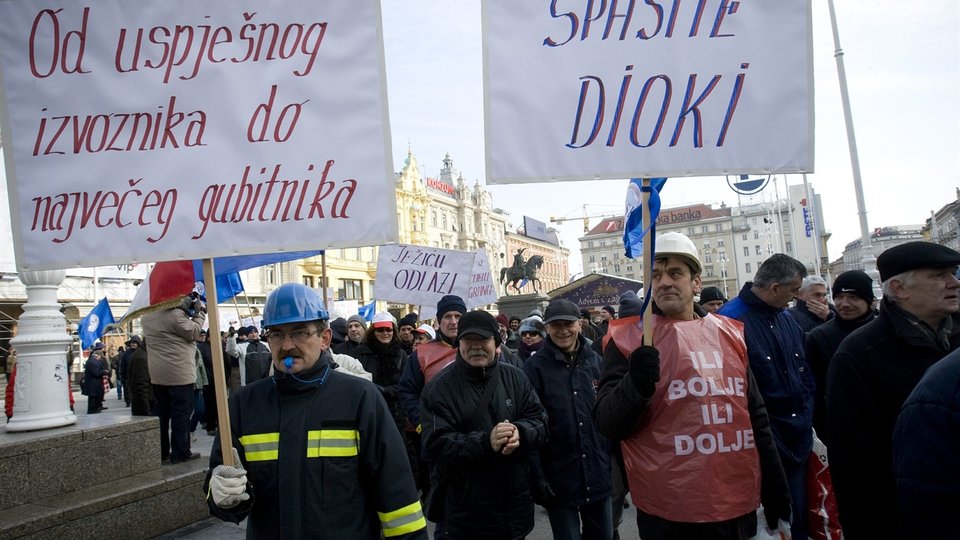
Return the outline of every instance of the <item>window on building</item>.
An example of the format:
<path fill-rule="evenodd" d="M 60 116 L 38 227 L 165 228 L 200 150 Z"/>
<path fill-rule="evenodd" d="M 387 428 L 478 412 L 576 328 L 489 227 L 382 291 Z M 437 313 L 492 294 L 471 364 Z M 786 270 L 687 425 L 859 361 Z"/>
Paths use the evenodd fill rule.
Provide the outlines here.
<path fill-rule="evenodd" d="M 443 229 L 447 229 L 448 225 L 448 218 L 446 213 L 445 211 L 442 215 L 442 227 Z"/>
<path fill-rule="evenodd" d="M 719 239 L 717 242 L 717 247 L 725 247 L 725 244 L 723 239 Z"/>
<path fill-rule="evenodd" d="M 304 285 L 310 288 L 314 288 L 315 284 L 315 280 L 314 276 L 310 275 L 304 275 L 303 277 L 302 275 L 303 285 Z"/>
<path fill-rule="evenodd" d="M 362 281 L 353 279 L 341 279 L 341 286 L 338 292 L 341 299 L 346 300 L 362 300 L 363 296 L 362 287 Z"/>
<path fill-rule="evenodd" d="M 714 229 L 715 231 L 720 232 L 723 230 L 723 225 L 720 223 L 714 225 Z"/>
<path fill-rule="evenodd" d="M 705 233 L 704 234 L 708 232 L 708 226 L 704 225 L 702 226 L 701 227 L 701 233 Z"/>
<path fill-rule="evenodd" d="M 748 274 L 752 272 L 752 270 L 751 263 L 747 262 L 746 264 L 745 262 L 745 270 Z"/>
<path fill-rule="evenodd" d="M 742 236 L 742 240 L 746 241 L 748 238 L 746 233 L 745 232 Z"/>
<path fill-rule="evenodd" d="M 754 230 L 754 239 L 759 239 L 759 231 Z"/>
<path fill-rule="evenodd" d="M 626 268 L 627 272 L 632 272 L 633 270 L 633 266 L 631 265 L 627 265 Z"/>
<path fill-rule="evenodd" d="M 694 234 L 694 229 L 693 227 L 689 227 L 687 230 L 687 236 L 693 236 Z"/>
<path fill-rule="evenodd" d="M 588 248 L 593 248 L 594 246 L 594 241 L 591 240 L 587 242 L 588 246 Z"/>
<path fill-rule="evenodd" d="M 710 249 L 710 242 L 709 240 L 705 240 L 704 243 L 704 250 L 707 251 Z"/>
<path fill-rule="evenodd" d="M 601 257 L 601 261 L 605 261 L 607 260 L 607 256 L 606 255 L 602 255 Z"/>
<path fill-rule="evenodd" d="M 432 214 L 432 226 L 437 228 L 438 222 L 437 210 L 433 210 L 431 214 Z"/>
<path fill-rule="evenodd" d="M 619 259 L 619 251 L 615 251 L 617 252 L 614 252 L 613 257 L 615 259 Z"/>
<path fill-rule="evenodd" d="M 785 242 L 785 251 L 788 253 L 792 252 L 792 243 L 790 242 Z"/>
<path fill-rule="evenodd" d="M 705 253 L 704 258 L 706 263 L 711 263 L 712 261 L 712 254 L 710 253 Z"/>
<path fill-rule="evenodd" d="M 756 255 L 762 255 L 761 245 L 756 245 L 755 247 L 755 251 Z"/>
<path fill-rule="evenodd" d="M 712 265 L 711 266 L 707 266 L 705 267 L 706 277 L 714 277 L 714 269 Z"/>
<path fill-rule="evenodd" d="M 744 256 L 749 256 L 750 252 L 749 251 L 749 247 L 747 246 L 743 246 Z"/>
<path fill-rule="evenodd" d="M 755 217 L 752 218 L 752 223 L 753 225 L 757 225 L 757 218 Z"/>
<path fill-rule="evenodd" d="M 266 280 L 268 284 L 273 285 L 277 284 L 278 277 L 280 273 L 279 264 L 273 264 L 265 267 L 266 276 Z"/>
<path fill-rule="evenodd" d="M 606 246 L 606 242 L 605 240 L 601 240 L 599 243 L 600 247 L 604 247 Z"/>

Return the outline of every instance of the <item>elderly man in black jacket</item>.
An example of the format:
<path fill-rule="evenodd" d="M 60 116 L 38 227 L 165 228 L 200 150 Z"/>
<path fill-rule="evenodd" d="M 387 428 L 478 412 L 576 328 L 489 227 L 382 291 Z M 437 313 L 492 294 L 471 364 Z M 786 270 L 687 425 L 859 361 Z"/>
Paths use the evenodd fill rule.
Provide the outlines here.
<path fill-rule="evenodd" d="M 421 418 L 424 450 L 428 460 L 439 472 L 432 497 L 439 498 L 441 508 L 428 507 L 428 518 L 441 521 L 449 538 L 498 539 L 523 538 L 533 529 L 534 511 L 530 480 L 530 459 L 546 440 L 546 414 L 526 376 L 517 368 L 498 361 L 496 350 L 500 343 L 499 327 L 493 316 L 483 311 L 466 313 L 459 321 L 456 344 L 458 349 L 454 363 L 439 373 L 425 388 L 422 395 Z"/>
<path fill-rule="evenodd" d="M 829 459 L 841 523 L 847 540 L 889 537 L 898 517 L 894 479 L 892 442 L 895 423 L 905 401 L 928 368 L 960 345 L 960 307 L 957 302 L 960 283 L 955 276 L 960 259 L 960 253 L 941 245 L 919 241 L 895 246 L 882 253 L 877 260 L 884 293 L 879 316 L 847 337 L 841 344 L 828 369 L 826 398 Z"/>

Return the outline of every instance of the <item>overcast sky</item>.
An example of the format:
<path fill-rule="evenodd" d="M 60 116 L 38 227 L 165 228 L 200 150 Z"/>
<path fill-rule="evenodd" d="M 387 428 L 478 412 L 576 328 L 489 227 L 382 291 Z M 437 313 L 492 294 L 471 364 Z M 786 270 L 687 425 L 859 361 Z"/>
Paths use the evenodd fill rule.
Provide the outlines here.
<path fill-rule="evenodd" d="M 956 198 L 955 189 L 960 186 L 960 8 L 958 0 L 928 0 L 908 3 L 886 0 L 839 0 L 836 5 L 870 228 L 923 223 L 931 213 Z M 400 170 L 409 146 L 429 176 L 437 175 L 447 151 L 470 184 L 485 180 L 480 2 L 425 0 L 382 0 L 382 7 L 394 168 Z M 828 255 L 832 261 L 840 256 L 845 244 L 861 236 L 826 0 L 813 0 L 816 123 L 815 172 L 807 176 L 814 189 L 822 195 L 826 228 L 832 232 Z M 524 214 L 546 222 L 550 216 L 580 216 L 585 203 L 590 214 L 618 212 L 623 206 L 627 179 L 549 184 L 490 186 L 495 205 L 510 212 L 514 226 L 521 225 Z M 736 204 L 737 198 L 723 178 L 681 178 L 668 183 L 662 195 L 665 208 L 699 202 Z M 571 249 L 571 273 L 581 270 L 577 238 L 582 236 L 582 219 L 557 225 L 565 246 Z M 790 177 L 788 183 L 802 183 L 801 176 Z"/>

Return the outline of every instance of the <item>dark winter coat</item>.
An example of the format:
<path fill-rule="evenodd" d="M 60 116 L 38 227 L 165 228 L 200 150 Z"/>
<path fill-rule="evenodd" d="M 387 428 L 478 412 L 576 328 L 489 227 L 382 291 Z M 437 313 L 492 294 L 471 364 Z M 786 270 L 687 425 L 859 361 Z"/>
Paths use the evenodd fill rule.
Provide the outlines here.
<path fill-rule="evenodd" d="M 805 301 L 797 299 L 795 305 L 787 310 L 804 332 L 808 333 L 814 329 L 828 321 L 833 320 L 836 316 L 831 306 L 830 314 L 826 320 L 822 319 L 810 311 Z"/>
<path fill-rule="evenodd" d="M 256 381 L 268 377 L 272 359 L 270 350 L 261 340 L 252 340 L 248 339 L 245 351 L 243 355 L 244 359 L 245 379 L 246 385 Z"/>
<path fill-rule="evenodd" d="M 956 535 L 960 529 L 960 458 L 957 453 L 960 448 L 960 351 L 954 351 L 929 369 L 908 398 L 897 421 L 894 433 L 894 469 L 896 478 L 897 500 L 901 536 L 917 538 L 949 538 Z"/>
<path fill-rule="evenodd" d="M 852 333 L 843 341 L 828 367 L 826 404 L 829 412 L 827 424 L 830 442 L 829 459 L 841 522 L 847 539 L 888 537 L 897 517 L 892 441 L 894 428 L 902 406 L 927 369 L 950 351 L 960 347 L 960 314 L 955 314 L 943 323 L 941 331 L 946 343 L 937 345 L 918 325 L 923 324 L 885 298 L 878 317 Z"/>
<path fill-rule="evenodd" d="M 610 496 L 612 487 L 610 444 L 593 421 L 592 413 L 599 384 L 601 359 L 588 345 L 581 335 L 576 350 L 571 356 L 558 349 L 548 338 L 539 352 L 526 361 L 522 369 L 529 379 L 547 413 L 549 442 L 541 448 L 539 455 L 545 478 L 554 494 L 551 504 L 578 506 L 592 503 Z"/>
<path fill-rule="evenodd" d="M 783 460 L 796 465 L 808 459 L 812 444 L 812 429 L 815 384 L 812 372 L 805 358 L 805 335 L 793 318 L 786 310 L 773 307 L 769 305 L 752 292 L 752 282 L 747 282 L 737 297 L 722 306 L 717 313 L 743 322 L 750 367 L 762 395 L 770 420 L 771 427 Z"/>
<path fill-rule="evenodd" d="M 826 380 L 829 363 L 843 339 L 855 330 L 874 319 L 877 313 L 869 309 L 866 314 L 857 319 L 848 321 L 836 316 L 807 333 L 805 347 L 807 360 L 813 373 L 815 382 L 815 395 L 813 425 L 820 440 L 829 446 L 829 436 L 826 425 Z"/>
<path fill-rule="evenodd" d="M 453 538 L 498 539 L 520 538 L 529 533 L 534 524 L 534 507 L 530 482 L 530 458 L 546 441 L 546 414 L 527 378 L 522 371 L 512 366 L 495 362 L 487 368 L 473 368 L 457 354 L 455 362 L 432 379 L 423 392 L 421 412 L 423 446 L 426 459 L 438 469 L 447 486 L 443 523 L 446 532 Z M 490 442 L 490 433 L 495 425 L 507 419 L 519 429 L 520 445 L 513 453 L 506 455 L 494 452 Z M 477 411 L 484 389 L 494 372 L 499 372 L 498 380 L 487 411 Z"/>
<path fill-rule="evenodd" d="M 92 397 L 97 397 L 102 398 L 104 394 L 103 377 L 109 373 L 109 368 L 104 368 L 102 358 L 91 355 L 85 363 L 85 374 L 83 380 L 85 395 Z"/>
<path fill-rule="evenodd" d="M 133 350 L 129 359 L 128 370 L 128 391 L 131 397 L 131 413 L 135 416 L 150 416 L 154 397 L 148 362 L 148 354 L 145 348 L 141 347 Z"/>
<path fill-rule="evenodd" d="M 372 380 L 383 396 L 398 428 L 403 430 L 407 422 L 400 405 L 398 388 L 401 371 L 408 357 L 398 343 L 385 346 L 378 344 L 362 343 L 357 350 L 356 358 L 367 372 L 372 373 Z"/>
<path fill-rule="evenodd" d="M 362 344 L 361 342 L 355 342 L 347 338 L 344 342 L 332 348 L 332 352 L 339 354 L 345 354 L 357 358 L 358 354 L 358 350 Z"/>

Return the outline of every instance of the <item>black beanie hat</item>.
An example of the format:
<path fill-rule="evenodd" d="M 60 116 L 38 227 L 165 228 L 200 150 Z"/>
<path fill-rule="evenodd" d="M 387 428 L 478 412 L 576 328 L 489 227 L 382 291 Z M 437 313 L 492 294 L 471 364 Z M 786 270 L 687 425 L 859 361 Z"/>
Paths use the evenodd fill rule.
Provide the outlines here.
<path fill-rule="evenodd" d="M 637 296 L 635 292 L 631 291 L 627 291 L 621 295 L 620 302 L 619 311 L 621 319 L 639 315 L 641 315 L 643 306 L 643 300 Z"/>
<path fill-rule="evenodd" d="M 723 295 L 721 290 L 717 287 L 714 286 L 704 287 L 700 293 L 700 299 L 698 303 L 702 305 L 710 301 L 719 300 L 725 303 L 728 301 Z"/>
<path fill-rule="evenodd" d="M 462 298 L 456 295 L 444 295 L 437 304 L 437 319 L 441 319 L 445 313 L 452 311 L 456 311 L 462 314 L 465 314 L 467 310 L 464 302 Z"/>
<path fill-rule="evenodd" d="M 412 312 L 406 315 L 399 320 L 398 324 L 398 328 L 405 326 L 410 326 L 415 328 L 417 326 L 418 318 L 418 313 Z"/>
<path fill-rule="evenodd" d="M 834 282 L 832 292 L 834 298 L 842 293 L 846 293 L 853 294 L 865 300 L 868 304 L 873 302 L 874 298 L 873 289 L 873 281 L 863 270 L 852 270 L 841 273 Z"/>

